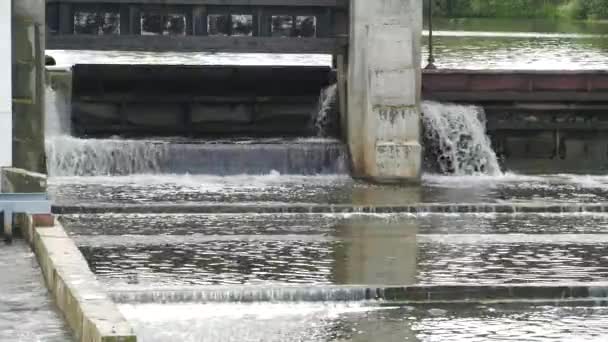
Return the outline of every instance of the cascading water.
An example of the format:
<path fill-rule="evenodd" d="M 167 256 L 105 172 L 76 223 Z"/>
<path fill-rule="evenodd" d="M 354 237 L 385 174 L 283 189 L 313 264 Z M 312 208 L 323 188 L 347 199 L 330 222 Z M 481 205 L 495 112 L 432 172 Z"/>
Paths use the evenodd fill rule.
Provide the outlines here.
<path fill-rule="evenodd" d="M 84 176 L 141 174 L 160 173 L 162 161 L 167 158 L 167 143 L 158 142 L 112 139 L 99 140 L 95 139 L 81 139 L 68 136 L 61 136 L 47 139 L 47 162 L 50 175 L 55 176 Z"/>
<path fill-rule="evenodd" d="M 139 173 L 154 173 L 160 170 L 160 162 L 165 155 L 166 144 L 137 141 L 128 141 L 116 139 L 110 140 L 81 139 L 70 136 L 70 107 L 67 96 L 61 92 L 53 90 L 49 86 L 46 90 L 46 122 L 45 132 L 46 138 L 47 168 L 51 176 L 82 176 L 105 175 L 121 175 Z"/>
<path fill-rule="evenodd" d="M 234 302 L 238 303 L 251 302 L 315 302 L 342 301 L 349 302 L 373 299 L 382 292 L 381 288 L 354 286 L 349 287 L 339 286 L 300 286 L 225 286 L 219 287 L 208 286 L 199 288 L 183 289 L 146 289 L 138 291 L 128 290 L 123 291 L 115 290 L 110 295 L 115 302 L 123 304 L 134 303 L 208 303 L 215 302 L 219 303 Z"/>
<path fill-rule="evenodd" d="M 249 141 L 243 140 L 211 141 L 186 141 L 182 139 L 163 139 L 129 140 L 116 138 L 112 139 L 85 139 L 69 136 L 69 106 L 63 94 L 47 89 L 47 130 L 46 135 L 47 167 L 51 176 L 83 176 L 147 174 L 211 174 L 216 175 L 255 174 L 268 174 L 275 171 L 284 174 L 343 174 L 347 172 L 348 158 L 344 145 L 334 139 L 297 139 L 293 140 L 273 139 Z M 332 112 L 335 101 L 336 86 L 331 86 L 324 90 L 319 105 L 320 127 L 327 133 L 333 123 Z"/>
<path fill-rule="evenodd" d="M 318 137 L 325 137 L 330 136 L 338 129 L 337 124 L 337 113 L 336 109 L 337 91 L 337 84 L 333 84 L 321 90 L 321 93 L 319 99 L 317 111 L 313 114 L 314 124 L 314 128 Z"/>
<path fill-rule="evenodd" d="M 45 133 L 47 140 L 58 137 L 68 135 L 71 129 L 70 116 L 70 106 L 68 97 L 61 91 L 52 89 L 51 87 L 47 87 L 45 94 L 45 106 L 46 110 L 45 114 Z"/>
<path fill-rule="evenodd" d="M 425 135 L 425 155 L 430 168 L 434 171 L 438 171 L 445 174 L 464 175 L 475 175 L 480 174 L 497 175 L 502 172 L 496 154 L 492 148 L 490 140 L 486 134 L 483 109 L 479 107 L 437 103 L 433 102 L 424 102 L 422 106 Z"/>

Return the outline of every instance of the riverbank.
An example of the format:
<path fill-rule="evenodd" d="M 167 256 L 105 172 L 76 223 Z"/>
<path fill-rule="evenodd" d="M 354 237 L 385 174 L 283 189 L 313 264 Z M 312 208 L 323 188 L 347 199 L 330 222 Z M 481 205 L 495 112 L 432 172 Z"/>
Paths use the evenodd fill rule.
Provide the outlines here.
<path fill-rule="evenodd" d="M 482 0 L 440 0 L 433 3 L 435 6 L 433 11 L 436 16 L 448 18 L 499 18 L 554 19 L 589 20 L 597 20 L 608 19 L 608 3 L 603 0 L 530 0 L 508 1 Z"/>
<path fill-rule="evenodd" d="M 499 18 L 450 18 L 436 17 L 433 21 L 433 25 L 434 31 L 453 31 L 476 32 L 514 32 L 535 33 L 566 34 L 597 35 L 608 35 L 608 20 L 602 20 L 595 21 L 583 20 L 535 19 Z M 428 29 L 427 22 L 424 29 Z"/>

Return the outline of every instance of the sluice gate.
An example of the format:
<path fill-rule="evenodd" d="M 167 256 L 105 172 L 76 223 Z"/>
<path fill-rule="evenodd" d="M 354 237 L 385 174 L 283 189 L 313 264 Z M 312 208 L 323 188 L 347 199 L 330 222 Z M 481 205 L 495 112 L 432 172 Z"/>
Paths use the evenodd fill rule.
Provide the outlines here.
<path fill-rule="evenodd" d="M 319 99 L 324 90 L 334 82 L 335 77 L 330 67 L 238 66 L 180 66 L 158 65 L 77 65 L 73 68 L 72 111 L 72 131 L 77 136 L 97 137 L 117 135 L 135 137 L 168 136 L 208 137 L 245 136 L 282 137 L 299 136 L 316 136 L 319 130 L 315 123 L 319 109 Z M 337 135 L 337 114 L 333 114 L 333 128 L 324 133 L 333 136 Z"/>

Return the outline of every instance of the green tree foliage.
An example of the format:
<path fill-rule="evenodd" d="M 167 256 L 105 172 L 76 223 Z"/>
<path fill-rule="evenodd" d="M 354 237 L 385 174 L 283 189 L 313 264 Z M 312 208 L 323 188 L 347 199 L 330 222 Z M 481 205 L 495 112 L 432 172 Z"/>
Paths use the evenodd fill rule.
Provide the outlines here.
<path fill-rule="evenodd" d="M 439 16 L 457 18 L 455 17 L 496 18 L 552 18 L 587 19 L 608 19 L 608 0 L 424 0 L 427 7 L 429 1 L 433 1 L 435 15 Z"/>

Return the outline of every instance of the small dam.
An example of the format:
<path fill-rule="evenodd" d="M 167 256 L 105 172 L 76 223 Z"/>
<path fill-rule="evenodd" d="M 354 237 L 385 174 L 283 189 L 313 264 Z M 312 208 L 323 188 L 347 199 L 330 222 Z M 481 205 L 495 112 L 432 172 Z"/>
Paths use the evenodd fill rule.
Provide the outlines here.
<path fill-rule="evenodd" d="M 433 31 L 437 69 L 423 69 L 433 50 L 424 48 L 423 3 L 431 16 L 433 3 L 416 0 L 17 0 L 2 3 L 0 17 L 12 11 L 12 25 L 0 26 L 1 42 L 13 43 L 13 116 L 2 116 L 11 106 L 0 107 L 0 119 L 14 119 L 12 134 L 0 134 L 0 149 L 12 145 L 13 156 L 0 152 L 0 163 L 12 159 L 11 167 L 0 167 L 0 188 L 10 198 L 28 198 L 34 191 L 49 208 L 44 214 L 10 216 L 16 224 L 14 244 L 0 253 L 0 340 L 115 342 L 368 341 L 519 340 L 526 341 L 601 340 L 607 334 L 608 304 L 608 141 L 604 140 L 608 58 L 602 35 L 522 32 L 492 32 L 482 20 L 484 32 L 465 31 L 476 23 L 449 21 L 462 30 Z"/>

